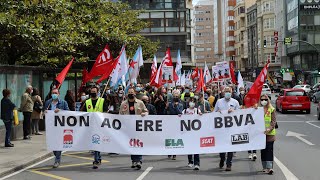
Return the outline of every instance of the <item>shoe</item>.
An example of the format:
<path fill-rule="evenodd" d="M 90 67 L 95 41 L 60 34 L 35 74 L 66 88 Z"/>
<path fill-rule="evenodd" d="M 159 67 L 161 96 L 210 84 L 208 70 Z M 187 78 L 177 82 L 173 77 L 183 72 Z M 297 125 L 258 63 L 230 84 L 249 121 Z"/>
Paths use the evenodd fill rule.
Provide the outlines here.
<path fill-rule="evenodd" d="M 172 160 L 176 160 L 176 155 L 173 155 Z"/>
<path fill-rule="evenodd" d="M 42 133 L 38 132 L 36 133 L 34 134 L 36 135 L 44 135 Z"/>
<path fill-rule="evenodd" d="M 5 147 L 14 147 L 14 145 L 10 143 L 8 144 L 6 144 Z"/>
<path fill-rule="evenodd" d="M 93 164 L 93 169 L 98 169 L 98 166 L 102 163 L 100 162 L 94 161 Z"/>
<path fill-rule="evenodd" d="M 264 169 L 260 172 L 267 173 L 267 169 Z"/>
<path fill-rule="evenodd" d="M 231 166 L 227 166 L 226 171 L 231 171 Z"/>
<path fill-rule="evenodd" d="M 30 140 L 32 138 L 30 136 L 26 136 L 22 139 L 26 140 Z"/>
<path fill-rule="evenodd" d="M 219 167 L 221 170 L 224 166 L 224 161 L 220 160 Z"/>
<path fill-rule="evenodd" d="M 236 152 L 233 152 L 233 157 L 237 157 Z"/>
<path fill-rule="evenodd" d="M 193 166 L 193 164 L 192 163 L 188 163 L 188 166 L 186 166 L 192 168 Z"/>
<path fill-rule="evenodd" d="M 200 168 L 200 166 L 199 165 L 195 165 L 194 170 L 199 170 Z"/>
<path fill-rule="evenodd" d="M 249 159 L 252 160 L 253 160 L 253 156 L 251 152 L 249 155 Z"/>
<path fill-rule="evenodd" d="M 170 155 L 168 155 L 168 157 L 170 160 L 172 156 Z"/>
<path fill-rule="evenodd" d="M 60 164 L 59 162 L 55 162 L 53 166 L 53 168 L 58 168 Z"/>
<path fill-rule="evenodd" d="M 137 162 L 136 165 L 136 167 L 139 171 L 141 169 L 142 165 L 142 163 L 141 162 Z"/>
<path fill-rule="evenodd" d="M 132 164 L 131 168 L 135 168 L 137 166 L 137 162 L 132 162 Z"/>
<path fill-rule="evenodd" d="M 273 169 L 271 169 L 267 170 L 267 171 L 269 175 L 273 175 L 274 172 Z"/>
<path fill-rule="evenodd" d="M 258 158 L 257 157 L 256 153 L 253 153 L 253 159 L 254 161 Z"/>

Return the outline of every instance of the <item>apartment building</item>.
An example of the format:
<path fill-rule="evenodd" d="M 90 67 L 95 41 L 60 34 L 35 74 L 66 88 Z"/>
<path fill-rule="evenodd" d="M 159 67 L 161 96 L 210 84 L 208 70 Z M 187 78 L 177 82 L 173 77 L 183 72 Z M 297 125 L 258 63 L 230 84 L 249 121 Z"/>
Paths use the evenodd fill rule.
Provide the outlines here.
<path fill-rule="evenodd" d="M 236 68 L 242 71 L 242 72 L 245 71 L 245 65 L 246 61 L 248 58 L 248 42 L 246 36 L 247 38 L 246 20 L 246 16 L 245 1 L 243 0 L 238 0 L 236 1 L 236 5 L 234 8 L 234 13 L 235 19 L 234 17 L 235 27 L 234 25 L 235 31 L 235 36 L 234 34 L 235 40 L 235 59 Z"/>
<path fill-rule="evenodd" d="M 214 58 L 214 34 L 213 23 L 214 19 L 213 8 L 213 1 L 199 1 L 194 7 L 194 12 L 193 10 L 194 16 L 194 42 L 193 40 L 194 48 L 194 54 L 195 66 L 200 66 L 198 67 L 204 66 L 205 61 L 209 67 L 213 65 L 218 59 Z"/>

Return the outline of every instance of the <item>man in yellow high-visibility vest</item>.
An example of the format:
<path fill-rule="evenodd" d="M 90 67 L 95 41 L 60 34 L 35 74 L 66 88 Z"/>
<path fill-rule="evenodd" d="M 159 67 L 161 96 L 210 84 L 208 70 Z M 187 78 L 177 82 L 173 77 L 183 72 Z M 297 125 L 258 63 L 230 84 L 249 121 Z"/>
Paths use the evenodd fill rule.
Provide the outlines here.
<path fill-rule="evenodd" d="M 83 106 L 82 111 L 91 112 L 107 112 L 108 110 L 109 102 L 103 98 L 99 97 L 98 96 L 99 88 L 97 87 L 92 87 L 90 91 L 90 99 L 86 100 L 85 104 Z M 99 151 L 94 151 L 94 156 L 93 169 L 97 169 L 100 164 L 101 166 L 101 156 Z"/>

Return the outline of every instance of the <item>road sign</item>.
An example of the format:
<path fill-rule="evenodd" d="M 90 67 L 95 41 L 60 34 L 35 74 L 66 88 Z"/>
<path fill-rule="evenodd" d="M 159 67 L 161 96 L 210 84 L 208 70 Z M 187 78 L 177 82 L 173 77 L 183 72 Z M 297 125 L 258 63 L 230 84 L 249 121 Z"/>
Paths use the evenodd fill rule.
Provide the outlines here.
<path fill-rule="evenodd" d="M 284 38 L 284 44 L 287 45 L 291 45 L 292 43 L 292 38 L 290 37 L 288 38 Z"/>

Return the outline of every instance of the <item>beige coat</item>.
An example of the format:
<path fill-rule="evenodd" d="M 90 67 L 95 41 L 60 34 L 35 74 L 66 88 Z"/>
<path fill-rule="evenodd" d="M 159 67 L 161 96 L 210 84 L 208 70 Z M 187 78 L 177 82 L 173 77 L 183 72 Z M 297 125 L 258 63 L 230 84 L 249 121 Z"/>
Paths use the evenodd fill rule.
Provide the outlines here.
<path fill-rule="evenodd" d="M 43 119 L 43 117 L 42 110 L 40 113 L 36 111 L 33 111 L 31 115 L 31 119 Z M 43 107 L 43 104 L 40 96 L 38 95 L 34 96 L 32 96 L 32 99 L 35 104 L 36 101 L 40 102 L 40 103 Z"/>
<path fill-rule="evenodd" d="M 148 114 L 148 111 L 146 107 L 142 101 L 137 99 L 135 99 L 134 106 L 135 110 L 135 114 L 138 115 L 139 115 L 144 112 L 144 113 Z M 129 104 L 128 100 L 123 101 L 120 107 L 119 114 L 124 115 L 128 115 L 130 114 L 129 109 Z"/>
<path fill-rule="evenodd" d="M 26 92 L 22 95 L 21 100 L 20 111 L 23 112 L 33 112 L 33 109 L 34 103 L 32 99 L 30 94 Z"/>

